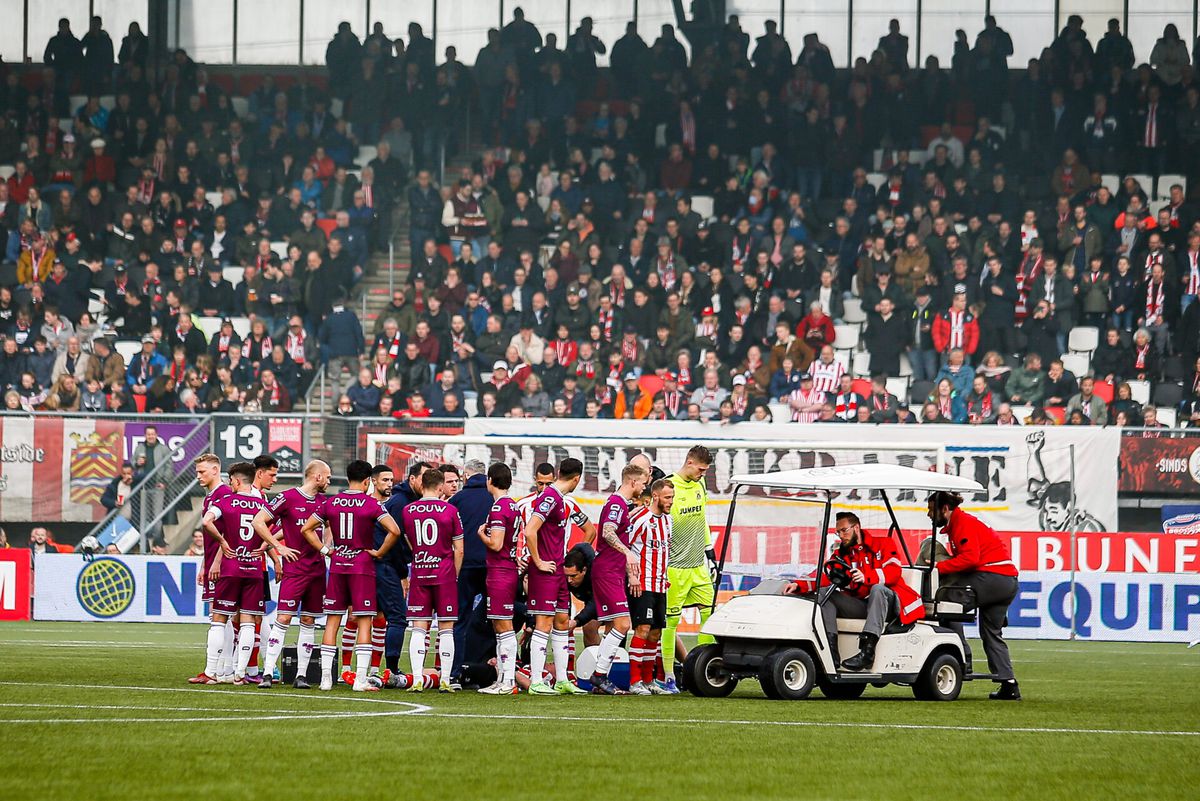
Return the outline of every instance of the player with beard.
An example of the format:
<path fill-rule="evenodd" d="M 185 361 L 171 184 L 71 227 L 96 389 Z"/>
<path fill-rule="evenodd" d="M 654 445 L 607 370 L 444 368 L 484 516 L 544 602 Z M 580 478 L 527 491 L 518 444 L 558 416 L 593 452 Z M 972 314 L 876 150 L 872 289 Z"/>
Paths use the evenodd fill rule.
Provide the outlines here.
<path fill-rule="evenodd" d="M 247 684 L 246 671 L 253 648 L 255 620 L 264 614 L 266 601 L 263 591 L 261 541 L 289 561 L 296 560 L 300 554 L 285 545 L 281 545 L 269 531 L 258 532 L 253 525 L 254 517 L 265 504 L 253 491 L 254 467 L 247 463 L 238 463 L 230 467 L 231 476 L 237 475 L 239 482 L 236 492 L 217 501 L 203 517 L 203 527 L 207 534 L 217 540 L 221 546 L 220 577 L 217 582 L 213 621 L 209 629 L 207 654 L 208 666 L 216 667 L 225 646 L 225 622 L 236 616 L 239 624 L 239 645 L 233 683 L 240 685 Z"/>
<path fill-rule="evenodd" d="M 219 457 L 212 453 L 204 453 L 197 457 L 194 462 L 197 481 L 206 493 L 202 503 L 202 517 L 208 513 L 214 503 L 233 493 L 232 488 L 221 480 L 221 463 Z M 202 603 L 210 604 L 210 622 L 215 614 L 214 600 L 219 568 L 220 543 L 204 531 L 202 567 L 197 580 L 202 589 Z M 188 679 L 190 684 L 211 684 L 215 682 L 219 663 L 210 665 L 211 675 L 207 669 Z M 232 620 L 226 622 L 228 641 L 232 643 Z"/>
<path fill-rule="evenodd" d="M 525 528 L 525 539 L 529 554 L 528 593 L 527 611 L 535 618 L 535 629 L 531 638 L 530 672 L 534 680 L 528 693 L 537 695 L 564 694 L 581 694 L 585 692 L 568 679 L 570 595 L 563 564 L 571 516 L 570 508 L 565 496 L 577 487 L 582 476 L 583 464 L 578 459 L 568 458 L 560 462 L 557 478 L 553 484 L 545 488 L 533 504 L 531 516 Z M 556 682 L 553 688 L 541 679 L 549 647 L 553 652 Z"/>
<path fill-rule="evenodd" d="M 303 526 L 302 534 L 312 547 L 331 558 L 323 609 L 327 617 L 321 650 L 321 690 L 328 691 L 333 688 L 333 669 L 338 631 L 343 615 L 350 613 L 356 620 L 358 633 L 355 649 L 356 673 L 353 689 L 357 692 L 379 690 L 366 681 L 371 654 L 371 622 L 377 610 L 374 560 L 386 554 L 400 537 L 399 528 L 376 499 L 367 493 L 373 466 L 364 460 L 354 460 L 347 465 L 347 490 L 325 500 Z M 381 548 L 374 549 L 374 527 L 377 521 L 389 532 Z M 329 544 L 324 543 L 315 532 L 323 527 Z"/>
<path fill-rule="evenodd" d="M 630 590 L 630 615 L 634 631 L 630 646 L 631 678 L 630 694 L 668 694 L 655 681 L 656 659 L 666 618 L 667 565 L 671 531 L 670 511 L 674 498 L 674 485 L 661 478 L 651 484 L 649 504 L 635 510 L 631 516 L 630 550 L 639 558 L 639 584 Z"/>
<path fill-rule="evenodd" d="M 267 494 L 273 487 L 277 480 L 278 468 L 278 461 L 271 456 L 261 455 L 252 460 L 254 470 L 253 491 L 265 504 L 268 500 Z M 269 601 L 271 597 L 270 575 L 267 566 L 267 559 L 270 559 L 273 565 L 276 583 L 281 582 L 283 575 L 283 564 L 272 548 L 263 545 L 263 561 L 262 565 L 263 597 Z M 262 617 L 255 618 L 254 635 L 246 678 L 252 683 L 260 682 L 259 668 Z M 272 534 L 278 538 L 280 531 L 278 524 L 273 527 Z M 239 630 L 239 649 L 241 643 Z"/>
<path fill-rule="evenodd" d="M 273 674 L 283 648 L 288 627 L 295 615 L 300 614 L 300 630 L 297 642 L 297 673 L 292 685 L 297 689 L 311 689 L 305 678 L 314 646 L 315 634 L 315 616 L 321 612 L 326 586 L 324 557 L 301 534 L 302 527 L 319 507 L 331 476 L 330 468 L 324 461 L 314 460 L 306 466 L 302 485 L 279 494 L 255 516 L 253 526 L 263 540 L 272 525 L 278 525 L 282 531 L 284 544 L 300 553 L 300 558 L 284 566 L 275 620 L 268 635 L 267 649 L 260 688 L 268 689 L 272 686 Z"/>
<path fill-rule="evenodd" d="M 445 477 L 441 470 L 434 468 L 422 474 L 422 497 L 405 507 L 401 513 L 401 526 L 413 553 L 408 602 L 409 619 L 412 624 L 409 645 L 412 676 L 422 675 L 428 644 L 428 633 L 434 618 L 438 620 L 438 651 L 441 667 L 440 692 L 447 693 L 455 691 L 449 679 L 449 666 L 453 664 L 454 652 L 453 630 L 458 614 L 458 598 L 457 581 L 463 558 L 463 529 L 457 510 L 441 498 Z M 414 692 L 422 692 L 423 684 L 415 682 L 408 689 Z"/>
<path fill-rule="evenodd" d="M 592 568 L 592 580 L 598 617 L 601 624 L 609 623 L 609 628 L 600 645 L 594 673 L 591 678 L 592 692 L 596 694 L 617 695 L 627 694 L 609 680 L 608 673 L 615 655 L 631 628 L 627 593 L 640 586 L 639 559 L 630 549 L 630 504 L 641 495 L 648 479 L 648 473 L 639 465 L 628 465 L 622 470 L 620 487 L 605 503 L 600 516 L 600 535 Z"/>

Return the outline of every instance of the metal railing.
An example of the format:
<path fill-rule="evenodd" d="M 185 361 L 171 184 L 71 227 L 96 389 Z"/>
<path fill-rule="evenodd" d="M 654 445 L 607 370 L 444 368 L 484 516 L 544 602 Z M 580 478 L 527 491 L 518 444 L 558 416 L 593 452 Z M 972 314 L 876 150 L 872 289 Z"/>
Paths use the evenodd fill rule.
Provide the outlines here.
<path fill-rule="evenodd" d="M 112 510 L 90 533 L 98 538 L 109 533 L 116 542 L 126 538 L 132 530 L 137 533 L 141 552 L 148 552 L 150 543 L 162 533 L 162 526 L 176 523 L 180 514 L 189 512 L 185 507 L 197 483 L 187 455 L 196 455 L 208 449 L 211 443 L 212 422 L 210 417 L 188 419 L 195 421 L 195 426 L 170 449 L 171 457 L 156 463 L 151 470 L 135 478 L 134 484 L 123 503 Z M 123 519 L 129 525 L 123 526 L 117 518 Z"/>

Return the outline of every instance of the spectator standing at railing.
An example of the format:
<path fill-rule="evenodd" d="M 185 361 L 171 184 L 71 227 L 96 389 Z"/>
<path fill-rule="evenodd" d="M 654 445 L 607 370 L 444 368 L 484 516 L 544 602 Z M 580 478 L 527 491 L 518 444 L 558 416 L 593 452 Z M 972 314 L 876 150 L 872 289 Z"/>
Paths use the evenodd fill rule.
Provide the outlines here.
<path fill-rule="evenodd" d="M 127 461 L 122 464 L 120 474 L 113 479 L 105 490 L 101 498 L 101 505 L 111 511 L 121 509 L 122 517 L 131 518 L 131 509 L 126 505 L 134 484 L 134 469 L 132 463 Z"/>

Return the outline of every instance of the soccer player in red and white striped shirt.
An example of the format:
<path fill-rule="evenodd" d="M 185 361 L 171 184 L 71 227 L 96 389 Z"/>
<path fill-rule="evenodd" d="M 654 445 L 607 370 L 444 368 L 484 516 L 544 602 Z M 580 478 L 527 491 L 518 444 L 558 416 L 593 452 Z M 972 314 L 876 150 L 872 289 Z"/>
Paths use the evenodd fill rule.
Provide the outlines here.
<path fill-rule="evenodd" d="M 639 584 L 631 588 L 629 605 L 633 631 L 629 652 L 631 676 L 630 693 L 635 695 L 666 694 L 654 681 L 656 659 L 663 629 L 666 624 L 667 563 L 671 537 L 671 508 L 675 492 L 674 485 L 667 479 L 658 479 L 650 485 L 650 504 L 633 512 L 630 523 L 630 549 L 639 559 Z"/>

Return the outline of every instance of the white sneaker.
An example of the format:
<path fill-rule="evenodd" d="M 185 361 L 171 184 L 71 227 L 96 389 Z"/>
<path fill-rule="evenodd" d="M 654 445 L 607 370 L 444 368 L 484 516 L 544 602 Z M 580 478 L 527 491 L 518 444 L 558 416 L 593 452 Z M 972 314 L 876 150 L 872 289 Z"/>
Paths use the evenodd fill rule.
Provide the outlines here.
<path fill-rule="evenodd" d="M 505 684 L 498 681 L 491 686 L 479 689 L 478 692 L 482 694 L 493 695 L 510 695 L 517 694 L 517 689 L 515 684 Z"/>
<path fill-rule="evenodd" d="M 333 680 L 331 676 L 323 676 L 319 687 L 320 691 L 327 692 L 333 690 Z"/>
<path fill-rule="evenodd" d="M 656 682 L 652 681 L 644 685 L 651 695 L 669 695 L 670 693 L 664 689 Z"/>
<path fill-rule="evenodd" d="M 651 690 L 647 688 L 645 684 L 641 682 L 635 682 L 629 686 L 629 694 L 646 696 L 652 694 Z"/>
<path fill-rule="evenodd" d="M 224 674 L 217 677 L 217 684 L 233 684 L 235 680 L 235 676 L 232 672 L 228 674 Z"/>

